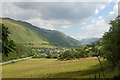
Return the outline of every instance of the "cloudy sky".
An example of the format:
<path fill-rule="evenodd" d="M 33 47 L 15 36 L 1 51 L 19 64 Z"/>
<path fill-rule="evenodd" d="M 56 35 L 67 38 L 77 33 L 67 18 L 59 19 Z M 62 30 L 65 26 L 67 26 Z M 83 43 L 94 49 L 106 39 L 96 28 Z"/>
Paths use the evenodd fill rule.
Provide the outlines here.
<path fill-rule="evenodd" d="M 86 2 L 81 1 L 77 2 L 79 1 L 74 2 L 71 0 L 71 2 L 65 2 L 64 0 L 60 2 L 41 2 L 37 0 L 37 1 L 34 0 L 34 2 L 32 1 L 23 2 L 22 0 L 19 0 L 19 2 L 12 0 L 8 2 L 9 1 L 5 0 L 6 1 L 2 2 L 2 10 L 0 14 L 1 17 L 9 17 L 13 19 L 26 21 L 32 23 L 32 24 L 41 28 L 44 28 L 54 30 L 58 30 L 78 40 L 80 40 L 84 38 L 91 38 L 96 37 L 101 38 L 104 33 L 105 32 L 109 30 L 110 24 L 109 26 L 109 21 L 114 19 L 118 14 L 118 0 L 117 0 L 113 2 L 112 0 L 108 0 L 100 2 L 94 1 L 96 0 L 89 2 L 91 1 L 84 1 Z"/>

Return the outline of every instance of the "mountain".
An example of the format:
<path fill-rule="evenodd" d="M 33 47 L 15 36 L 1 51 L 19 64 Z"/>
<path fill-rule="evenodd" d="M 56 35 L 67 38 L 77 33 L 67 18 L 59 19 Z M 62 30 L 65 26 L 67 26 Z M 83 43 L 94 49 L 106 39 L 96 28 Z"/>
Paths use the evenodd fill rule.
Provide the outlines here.
<path fill-rule="evenodd" d="M 2 20 L 2 23 L 7 27 L 8 27 L 9 30 L 11 34 L 10 37 L 17 43 L 21 43 L 29 45 L 31 44 L 31 45 L 39 47 L 40 46 L 46 46 L 51 45 L 58 46 L 71 47 L 80 45 L 80 42 L 74 39 L 69 36 L 68 36 L 61 32 L 56 30 L 50 30 L 37 27 L 29 23 L 24 21 L 16 20 L 9 18 L 1 18 L 0 20 Z"/>
<path fill-rule="evenodd" d="M 95 42 L 101 39 L 99 38 L 85 38 L 87 39 L 82 39 L 80 42 L 83 44 L 90 44 L 91 42 Z"/>

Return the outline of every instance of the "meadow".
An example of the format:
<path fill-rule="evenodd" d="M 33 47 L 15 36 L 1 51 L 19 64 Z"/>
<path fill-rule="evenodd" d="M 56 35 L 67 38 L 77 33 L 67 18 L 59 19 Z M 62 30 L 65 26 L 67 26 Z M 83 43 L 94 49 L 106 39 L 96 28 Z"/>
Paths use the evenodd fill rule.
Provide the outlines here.
<path fill-rule="evenodd" d="M 100 66 L 98 61 L 96 57 L 90 57 L 88 58 L 82 58 L 78 60 L 76 58 L 76 60 L 60 61 L 56 59 L 53 59 L 39 58 L 38 59 L 34 58 L 30 59 L 17 62 L 8 64 L 2 66 L 2 74 L 3 78 L 90 78 L 88 77 L 94 78 L 94 76 L 95 74 L 97 78 L 100 72 L 101 73 L 101 77 L 103 77 L 102 74 Z M 105 72 L 109 73 L 109 69 L 110 65 L 109 64 L 105 59 L 101 59 Z"/>

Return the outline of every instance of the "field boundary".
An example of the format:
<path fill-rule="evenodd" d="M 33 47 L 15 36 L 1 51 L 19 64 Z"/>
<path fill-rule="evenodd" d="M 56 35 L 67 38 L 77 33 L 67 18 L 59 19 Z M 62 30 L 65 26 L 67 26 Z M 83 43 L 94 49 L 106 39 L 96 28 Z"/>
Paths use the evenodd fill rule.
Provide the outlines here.
<path fill-rule="evenodd" d="M 1 63 L 0 64 L 1 65 L 7 64 L 10 63 L 19 61 L 32 58 L 33 57 L 27 57 L 25 58 L 24 58 L 13 60 Z"/>

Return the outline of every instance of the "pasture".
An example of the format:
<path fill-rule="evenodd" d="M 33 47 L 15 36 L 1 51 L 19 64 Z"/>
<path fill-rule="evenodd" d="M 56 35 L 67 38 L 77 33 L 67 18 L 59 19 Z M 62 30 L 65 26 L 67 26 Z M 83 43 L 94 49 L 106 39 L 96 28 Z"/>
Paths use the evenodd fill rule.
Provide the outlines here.
<path fill-rule="evenodd" d="M 82 58 L 78 60 L 61 61 L 59 61 L 56 59 L 45 59 L 47 58 L 30 59 L 17 62 L 8 64 L 2 66 L 2 74 L 3 78 L 89 78 L 89 76 L 94 78 L 95 73 L 96 74 L 98 78 L 99 71 L 101 74 L 101 78 L 102 76 L 102 74 L 100 66 L 98 61 L 96 57 L 90 57 L 88 58 Z M 101 60 L 104 68 L 106 71 L 109 63 L 106 60 L 102 59 Z"/>

